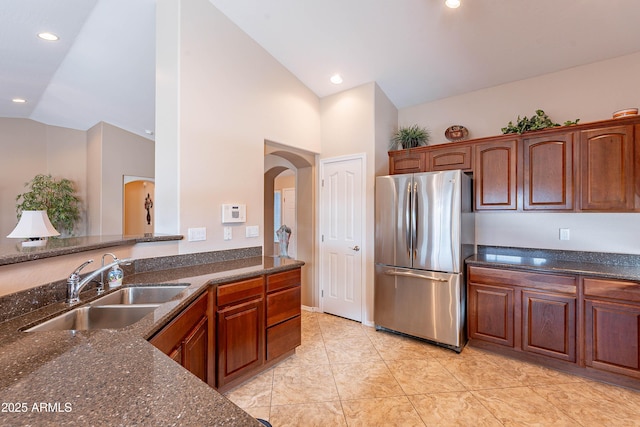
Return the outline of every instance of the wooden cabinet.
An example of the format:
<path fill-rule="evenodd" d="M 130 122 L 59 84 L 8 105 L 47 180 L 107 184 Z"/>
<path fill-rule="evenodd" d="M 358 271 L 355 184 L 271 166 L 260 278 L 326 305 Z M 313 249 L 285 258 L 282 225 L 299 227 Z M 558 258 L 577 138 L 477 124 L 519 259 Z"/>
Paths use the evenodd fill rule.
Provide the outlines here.
<path fill-rule="evenodd" d="M 509 140 L 491 141 L 478 144 L 474 147 L 474 174 L 475 210 L 517 210 L 517 189 L 516 185 L 517 171 L 517 139 Z"/>
<path fill-rule="evenodd" d="M 468 297 L 468 338 L 492 343 L 511 348 L 516 351 L 532 353 L 572 362 L 576 362 L 576 320 L 577 288 L 576 277 L 471 266 L 469 270 Z"/>
<path fill-rule="evenodd" d="M 474 283 L 480 279 L 474 276 L 474 282 L 469 284 L 468 307 L 468 323 L 469 337 L 499 344 L 510 347 L 514 347 L 514 288 L 503 286 L 485 286 Z"/>
<path fill-rule="evenodd" d="M 293 352 L 295 348 L 301 344 L 301 271 L 298 269 L 279 273 L 272 274 L 267 277 L 266 340 L 266 359 L 270 361 L 284 356 Z"/>
<path fill-rule="evenodd" d="M 572 362 L 576 362 L 576 297 L 544 292 L 536 292 L 524 290 L 522 294 L 522 316 L 523 326 L 522 347 L 523 351 L 531 352 Z"/>
<path fill-rule="evenodd" d="M 610 211 L 628 211 L 634 209 L 634 193 L 635 187 L 633 154 L 634 156 L 634 128 L 631 124 L 623 126 L 616 126 L 582 131 L 580 135 L 580 178 L 581 182 L 580 201 L 580 209 L 585 210 Z"/>
<path fill-rule="evenodd" d="M 214 387 L 214 358 L 213 343 L 209 336 L 211 325 L 211 317 L 209 313 L 209 301 L 208 292 L 206 292 L 191 304 L 167 325 L 148 341 L 183 366 L 203 381 Z"/>
<path fill-rule="evenodd" d="M 217 286 L 217 335 L 218 339 L 217 352 L 217 387 L 223 387 L 235 379 L 242 378 L 263 365 L 264 361 L 265 328 L 264 305 L 264 281 L 262 277 Z"/>
<path fill-rule="evenodd" d="M 619 212 L 640 211 L 640 116 L 552 128 L 518 135 L 510 134 L 389 152 L 389 173 L 393 174 L 460 169 L 474 175 L 475 209 L 481 211 L 501 210 L 526 212 L 535 211 L 578 212 L 582 211 Z"/>
<path fill-rule="evenodd" d="M 635 282 L 585 278 L 584 282 L 585 304 L 585 362 L 587 366 L 600 370 L 628 376 L 635 378 L 640 378 L 640 284 Z"/>
<path fill-rule="evenodd" d="M 428 154 L 427 167 L 427 171 L 436 171 L 460 169 L 464 171 L 472 171 L 472 149 L 471 145 L 461 145 L 449 146 L 449 144 L 443 144 L 439 147 L 432 147 Z"/>
<path fill-rule="evenodd" d="M 389 166 L 390 174 L 399 174 L 421 172 L 426 171 L 426 154 L 422 151 L 417 151 L 420 149 L 413 149 L 409 150 L 401 150 L 389 152 Z"/>
<path fill-rule="evenodd" d="M 523 210 L 573 210 L 574 190 L 574 132 L 566 132 L 542 137 L 527 137 L 523 139 Z"/>

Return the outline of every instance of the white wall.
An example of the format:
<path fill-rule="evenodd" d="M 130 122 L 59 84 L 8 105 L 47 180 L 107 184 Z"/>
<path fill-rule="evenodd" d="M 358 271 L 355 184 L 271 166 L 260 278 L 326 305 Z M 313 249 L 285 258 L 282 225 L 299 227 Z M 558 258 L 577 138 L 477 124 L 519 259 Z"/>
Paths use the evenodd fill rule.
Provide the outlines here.
<path fill-rule="evenodd" d="M 510 120 L 516 121 L 517 116 L 532 115 L 536 109 L 542 109 L 557 123 L 578 118 L 585 122 L 609 119 L 614 111 L 624 108 L 640 106 L 640 85 L 635 83 L 640 72 L 640 53 L 634 54 L 570 69 L 403 109 L 399 111 L 399 125 L 419 124 L 430 128 L 433 134 L 432 143 L 445 143 L 444 132 L 447 127 L 454 124 L 464 125 L 470 130 L 470 138 L 498 135 Z M 486 213 L 476 214 L 477 244 L 508 246 L 640 254 L 640 214 L 550 213 Z M 571 228 L 571 241 L 559 241 L 559 228 Z"/>
<path fill-rule="evenodd" d="M 396 124 L 397 110 L 375 83 L 369 83 L 358 87 L 321 99 L 322 129 L 322 159 L 365 153 L 366 157 L 366 168 L 365 172 L 366 186 L 365 227 L 363 231 L 363 259 L 365 266 L 365 272 L 363 276 L 364 290 L 363 298 L 364 304 L 363 322 L 373 324 L 374 233 L 374 193 L 375 177 L 382 169 L 381 164 L 386 163 L 387 150 L 389 138 Z"/>
<path fill-rule="evenodd" d="M 2 152 L 0 159 L 0 239 L 11 232 L 17 223 L 16 210 L 16 196 L 27 191 L 25 184 L 38 174 L 51 174 L 57 178 L 66 178 L 73 181 L 78 195 L 82 201 L 82 207 L 86 208 L 86 132 L 47 125 L 30 119 L 10 118 L 0 118 L 0 145 Z M 76 229 L 76 235 L 84 235 L 86 230 L 83 211 L 81 221 Z"/>
<path fill-rule="evenodd" d="M 186 236 L 189 227 L 207 227 L 207 240 L 203 242 L 180 242 L 180 252 L 185 253 L 263 245 L 263 211 L 264 141 L 269 140 L 314 152 L 320 152 L 319 99 L 295 77 L 206 0 L 173 1 L 158 3 L 158 105 L 156 122 L 162 124 L 156 139 L 156 196 L 158 204 L 157 231 L 171 230 L 175 227 Z M 233 239 L 224 242 L 220 211 L 222 203 L 244 203 L 247 207 L 247 223 L 232 226 Z M 245 238 L 245 226 L 260 225 L 260 238 Z M 161 105 L 177 97 L 178 112 Z M 177 200 L 179 208 L 170 207 L 169 214 L 163 210 L 171 200 Z M 172 75 L 178 78 L 177 86 L 169 80 Z M 172 59 L 178 50 L 176 70 Z M 175 179 L 179 186 L 164 185 Z M 162 177 L 167 164 L 168 179 Z M 176 171 L 170 161 L 179 162 Z"/>
<path fill-rule="evenodd" d="M 104 122 L 100 122 L 87 131 L 87 173 L 89 205 L 88 209 L 89 219 L 88 235 L 123 235 L 123 179 L 124 175 L 155 177 L 155 142 Z"/>

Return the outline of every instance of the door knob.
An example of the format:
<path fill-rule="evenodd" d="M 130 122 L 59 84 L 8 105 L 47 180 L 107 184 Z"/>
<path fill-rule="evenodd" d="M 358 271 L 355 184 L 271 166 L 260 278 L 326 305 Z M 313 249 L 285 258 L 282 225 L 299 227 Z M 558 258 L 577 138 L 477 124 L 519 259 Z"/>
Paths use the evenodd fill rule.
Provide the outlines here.
<path fill-rule="evenodd" d="M 356 251 L 356 252 L 360 250 L 360 247 L 356 245 L 355 247 L 351 248 L 352 250 Z"/>

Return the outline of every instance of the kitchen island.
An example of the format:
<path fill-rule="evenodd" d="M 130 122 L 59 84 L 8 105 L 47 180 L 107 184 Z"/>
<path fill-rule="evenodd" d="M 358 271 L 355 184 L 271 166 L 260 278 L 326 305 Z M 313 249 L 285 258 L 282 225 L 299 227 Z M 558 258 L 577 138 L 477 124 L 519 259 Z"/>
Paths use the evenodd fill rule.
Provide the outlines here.
<path fill-rule="evenodd" d="M 255 256 L 246 258 L 142 272 L 126 276 L 124 284 L 186 284 L 190 285 L 177 298 L 163 304 L 135 324 L 118 330 L 25 332 L 21 331 L 70 308 L 65 302 L 51 304 L 0 324 L 0 425 L 173 425 L 260 426 L 260 423 L 146 341 L 202 294 L 221 283 L 300 268 L 303 262 L 283 258 Z M 98 297 L 94 289 L 81 294 L 81 305 Z"/>

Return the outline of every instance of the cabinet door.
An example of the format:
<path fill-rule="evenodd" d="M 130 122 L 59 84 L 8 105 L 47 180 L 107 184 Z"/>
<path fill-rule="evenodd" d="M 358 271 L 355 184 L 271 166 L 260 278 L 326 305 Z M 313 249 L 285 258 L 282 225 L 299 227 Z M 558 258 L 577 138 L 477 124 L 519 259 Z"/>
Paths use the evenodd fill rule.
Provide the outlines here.
<path fill-rule="evenodd" d="M 476 210 L 517 210 L 516 194 L 517 158 L 517 140 L 513 140 L 492 142 L 479 144 L 475 147 L 474 158 L 474 172 L 475 206 Z"/>
<path fill-rule="evenodd" d="M 417 152 L 413 150 L 400 150 L 389 153 L 389 175 L 398 174 L 424 172 L 426 171 L 426 153 L 422 152 Z"/>
<path fill-rule="evenodd" d="M 468 288 L 469 292 L 468 298 L 469 316 L 468 324 L 469 328 L 469 338 L 478 339 L 512 347 L 514 346 L 514 289 L 507 287 L 470 284 Z"/>
<path fill-rule="evenodd" d="M 548 356 L 572 362 L 576 362 L 576 297 L 528 291 L 523 291 L 522 295 L 523 309 L 523 337 L 522 344 L 523 350 Z"/>
<path fill-rule="evenodd" d="M 208 363 L 209 359 L 208 342 L 208 317 L 203 317 L 199 323 L 194 328 L 191 332 L 185 339 L 182 346 L 183 350 L 182 361 L 183 366 L 203 381 L 208 383 Z"/>
<path fill-rule="evenodd" d="M 472 170 L 472 149 L 470 145 L 459 147 L 447 147 L 447 144 L 443 144 L 443 148 L 434 148 L 429 152 L 428 163 L 428 170 L 432 171 L 453 170 L 457 169 L 468 170 Z"/>
<path fill-rule="evenodd" d="M 222 386 L 228 382 L 262 365 L 264 361 L 265 322 L 264 309 L 264 300 L 262 298 L 236 305 L 230 306 L 218 311 L 218 328 L 217 332 L 218 342 L 218 387 Z"/>
<path fill-rule="evenodd" d="M 580 209 L 585 210 L 616 211 L 626 211 L 634 209 L 634 176 L 633 147 L 634 135 L 633 126 L 618 126 L 580 132 L 580 164 L 581 192 Z"/>
<path fill-rule="evenodd" d="M 549 210 L 571 210 L 573 206 L 574 193 L 573 186 L 573 132 L 538 138 L 524 138 L 523 143 L 524 162 L 523 167 L 524 182 L 523 195 L 523 209 L 528 210 L 544 209 Z"/>
<path fill-rule="evenodd" d="M 587 366 L 624 375 L 640 378 L 640 305 L 625 304 L 586 299 L 585 304 L 586 341 L 585 362 Z"/>

